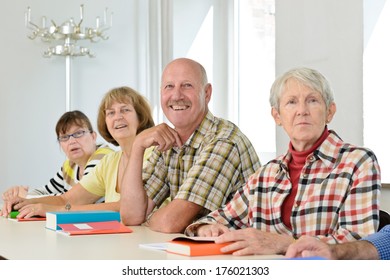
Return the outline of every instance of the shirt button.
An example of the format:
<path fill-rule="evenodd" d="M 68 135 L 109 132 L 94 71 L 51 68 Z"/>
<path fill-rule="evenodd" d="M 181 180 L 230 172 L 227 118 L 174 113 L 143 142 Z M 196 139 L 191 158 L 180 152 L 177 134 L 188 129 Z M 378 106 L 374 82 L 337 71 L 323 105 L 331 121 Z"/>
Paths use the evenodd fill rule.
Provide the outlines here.
<path fill-rule="evenodd" d="M 294 206 L 296 208 L 300 205 L 297 203 L 295 203 Z"/>
<path fill-rule="evenodd" d="M 310 162 L 313 162 L 315 160 L 314 156 L 310 156 L 309 159 Z"/>
<path fill-rule="evenodd" d="M 308 174 L 304 174 L 303 177 L 303 178 L 307 179 L 305 178 L 308 178 Z"/>

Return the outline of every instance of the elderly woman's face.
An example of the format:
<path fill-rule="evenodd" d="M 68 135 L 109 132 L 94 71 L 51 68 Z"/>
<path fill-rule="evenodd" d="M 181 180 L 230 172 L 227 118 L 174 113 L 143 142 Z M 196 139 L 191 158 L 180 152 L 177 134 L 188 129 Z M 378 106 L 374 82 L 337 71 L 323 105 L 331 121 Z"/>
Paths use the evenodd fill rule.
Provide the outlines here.
<path fill-rule="evenodd" d="M 120 144 L 121 141 L 126 141 L 126 139 L 130 139 L 134 138 L 137 132 L 139 126 L 139 122 L 138 117 L 133 105 L 129 103 L 121 103 L 114 101 L 109 107 L 105 109 L 106 117 L 106 122 L 107 128 L 109 132 L 116 141 Z"/>
<path fill-rule="evenodd" d="M 333 102 L 327 110 L 325 102 L 320 93 L 302 84 L 293 78 L 287 81 L 279 102 L 279 112 L 274 108 L 272 108 L 272 114 L 275 120 L 276 124 L 283 126 L 290 139 L 295 150 L 300 151 L 304 151 L 310 149 L 323 133 L 326 123 L 330 122 L 337 108 Z"/>
<path fill-rule="evenodd" d="M 58 137 L 68 136 L 59 142 L 62 149 L 66 155 L 69 160 L 79 163 L 82 161 L 86 162 L 95 151 L 96 149 L 96 133 L 91 131 L 85 126 L 71 125 L 65 133 L 60 133 Z"/>

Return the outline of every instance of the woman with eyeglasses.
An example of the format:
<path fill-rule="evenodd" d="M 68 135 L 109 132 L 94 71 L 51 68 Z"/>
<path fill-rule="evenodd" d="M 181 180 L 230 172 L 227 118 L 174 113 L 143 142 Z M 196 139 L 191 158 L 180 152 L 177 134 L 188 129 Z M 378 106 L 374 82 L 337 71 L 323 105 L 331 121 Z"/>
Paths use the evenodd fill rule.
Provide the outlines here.
<path fill-rule="evenodd" d="M 120 187 L 123 176 L 131 151 L 134 139 L 137 134 L 147 128 L 154 126 L 154 123 L 149 105 L 145 99 L 138 93 L 134 90 L 128 87 L 119 87 L 111 90 L 104 96 L 99 108 L 98 115 L 98 130 L 101 135 L 107 142 L 120 147 L 120 150 L 109 154 L 103 158 L 89 174 L 85 176 L 67 192 L 62 195 L 27 199 L 19 198 L 14 200 L 9 204 L 5 214 L 8 214 L 12 207 L 19 212 L 18 218 L 28 218 L 34 216 L 45 216 L 47 211 L 100 210 L 104 209 L 109 210 L 119 211 Z M 103 197 L 105 198 L 105 203 L 94 203 Z M 75 137 L 68 134 L 70 139 Z"/>
<path fill-rule="evenodd" d="M 57 173 L 49 181 L 46 185 L 40 188 L 30 188 L 27 186 L 15 186 L 10 188 L 2 194 L 3 201 L 9 201 L 15 197 L 22 197 L 40 195 L 59 195 L 65 193 L 74 185 L 80 181 L 83 176 L 89 173 L 106 154 L 114 151 L 105 144 L 96 145 L 96 139 L 97 135 L 93 128 L 89 118 L 81 111 L 76 110 L 64 113 L 57 122 L 55 130 L 61 149 L 66 154 L 66 159 Z"/>

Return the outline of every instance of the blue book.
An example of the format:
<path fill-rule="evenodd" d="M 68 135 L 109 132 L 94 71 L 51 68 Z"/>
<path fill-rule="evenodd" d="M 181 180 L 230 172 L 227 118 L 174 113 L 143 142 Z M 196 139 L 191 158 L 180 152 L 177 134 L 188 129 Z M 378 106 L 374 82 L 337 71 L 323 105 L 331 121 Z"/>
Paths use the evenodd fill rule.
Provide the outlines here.
<path fill-rule="evenodd" d="M 116 211 L 106 210 L 94 210 L 92 211 L 71 211 L 49 212 L 46 213 L 46 228 L 53 230 L 58 230 L 62 229 L 57 224 L 63 224 L 84 223 L 93 222 L 116 221 L 120 221 L 120 213 Z"/>

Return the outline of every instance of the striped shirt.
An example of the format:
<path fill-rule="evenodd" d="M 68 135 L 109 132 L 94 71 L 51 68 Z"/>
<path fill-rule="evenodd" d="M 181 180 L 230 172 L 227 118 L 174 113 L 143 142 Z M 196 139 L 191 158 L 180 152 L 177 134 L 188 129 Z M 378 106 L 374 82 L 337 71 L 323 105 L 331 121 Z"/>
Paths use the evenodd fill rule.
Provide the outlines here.
<path fill-rule="evenodd" d="M 379 254 L 379 258 L 382 260 L 390 260 L 390 225 L 386 225 L 388 226 L 383 227 L 380 231 L 367 237 L 362 239 L 368 241 L 373 244 L 376 248 Z"/>
<path fill-rule="evenodd" d="M 204 208 L 198 218 L 220 207 L 230 200 L 237 189 L 243 186 L 250 176 L 261 166 L 255 150 L 248 138 L 241 132 L 237 126 L 226 120 L 214 117 L 209 111 L 201 124 L 183 146 L 179 148 L 175 147 L 162 153 L 155 148 L 144 166 L 143 173 L 144 185 L 148 195 L 159 207 L 167 198 L 174 199 L 181 199 L 192 202 Z"/>
<path fill-rule="evenodd" d="M 52 179 L 50 179 L 49 183 L 43 187 L 29 190 L 28 195 L 60 195 L 66 192 L 74 185 L 78 183 L 80 179 L 78 173 L 79 175 L 79 167 L 76 163 L 66 159 L 61 168 Z M 100 145 L 97 150 L 93 153 L 85 166 L 83 176 L 89 173 L 104 156 L 109 153 L 114 151 L 106 145 Z"/>
<path fill-rule="evenodd" d="M 233 199 L 226 206 L 211 213 L 206 217 L 189 226 L 186 230 L 186 234 L 193 235 L 198 224 L 219 222 L 233 229 L 252 227 L 263 231 L 289 235 L 295 238 L 305 235 L 315 236 L 329 243 L 339 243 L 359 239 L 375 232 L 379 224 L 380 169 L 376 157 L 372 151 L 368 149 L 351 145 L 343 142 L 333 130 L 321 145 L 312 153 L 308 156 L 299 177 L 297 193 L 294 202 L 290 219 L 292 228 L 290 229 L 283 224 L 281 211 L 283 203 L 290 192 L 292 188 L 288 170 L 288 162 L 292 159 L 289 152 L 271 161 L 256 172 L 249 180 L 245 186 L 236 193 Z"/>

